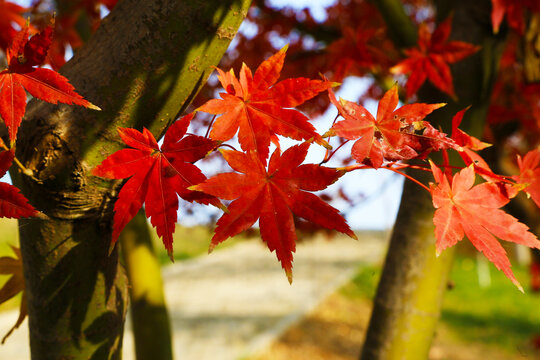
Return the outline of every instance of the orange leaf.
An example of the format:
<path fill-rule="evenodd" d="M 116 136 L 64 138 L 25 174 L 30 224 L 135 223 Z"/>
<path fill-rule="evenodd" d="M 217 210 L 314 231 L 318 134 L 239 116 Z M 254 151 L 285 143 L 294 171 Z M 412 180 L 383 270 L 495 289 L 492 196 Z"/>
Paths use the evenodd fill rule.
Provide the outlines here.
<path fill-rule="evenodd" d="M 540 242 L 533 234 L 528 231 L 528 227 L 499 208 L 510 202 L 505 187 L 497 183 L 487 182 L 473 186 L 475 181 L 475 171 L 472 165 L 455 174 L 452 179 L 447 178 L 440 169 L 430 162 L 436 183 L 429 184 L 435 210 L 434 218 L 437 254 L 441 252 L 446 248 L 454 245 L 466 235 L 473 245 L 480 251 L 522 291 L 524 291 L 511 270 L 511 265 L 504 249 L 496 238 L 524 245 L 533 248 L 540 248 Z"/>
<path fill-rule="evenodd" d="M 381 166 L 384 160 L 400 160 L 414 158 L 432 149 L 440 149 L 454 146 L 453 140 L 447 138 L 422 119 L 433 111 L 446 104 L 409 104 L 397 109 L 399 100 L 396 85 L 385 93 L 378 106 L 376 119 L 363 106 L 341 99 L 338 103 L 332 90 L 329 91 L 330 100 L 337 108 L 344 120 L 337 122 L 329 132 L 350 140 L 358 139 L 352 146 L 352 157 L 358 162 L 377 168 Z M 425 131 L 419 135 L 414 130 L 418 127 Z"/>
<path fill-rule="evenodd" d="M 304 140 L 313 139 L 318 143 L 324 146 L 328 146 L 327 142 L 316 132 L 314 127 L 308 122 L 308 118 L 297 110 L 287 108 L 295 107 L 314 97 L 321 92 L 333 87 L 334 83 L 327 81 L 302 78 L 286 79 L 276 84 L 283 65 L 287 46 L 262 63 L 257 69 L 254 76 L 249 68 L 243 63 L 238 79 L 232 69 L 226 73 L 218 69 L 218 78 L 226 92 L 220 94 L 221 99 L 212 99 L 197 109 L 211 114 L 220 115 L 216 120 L 209 136 L 214 140 L 225 141 L 233 137 L 237 131 L 240 144 L 244 151 L 257 151 L 262 160 L 268 159 L 269 147 L 272 137 L 276 134 L 298 140 Z"/>

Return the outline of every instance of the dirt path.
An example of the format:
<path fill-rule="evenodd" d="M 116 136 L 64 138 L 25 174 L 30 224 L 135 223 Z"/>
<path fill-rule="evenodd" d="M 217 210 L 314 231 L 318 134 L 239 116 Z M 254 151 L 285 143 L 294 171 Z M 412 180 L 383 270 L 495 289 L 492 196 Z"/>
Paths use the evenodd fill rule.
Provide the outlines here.
<path fill-rule="evenodd" d="M 176 360 L 235 360 L 249 355 L 265 347 L 302 316 L 311 310 L 338 287 L 350 278 L 359 265 L 380 261 L 385 246 L 379 238 L 367 237 L 358 241 L 337 237 L 331 241 L 320 239 L 298 245 L 294 263 L 294 283 L 290 286 L 274 254 L 270 254 L 258 241 L 245 242 L 223 250 L 192 260 L 178 263 L 164 269 L 166 295 L 174 332 L 174 352 Z M 0 346 L 0 359 L 29 360 L 27 323 L 20 330 L 16 331 L 4 346 Z M 128 324 L 124 344 L 124 360 L 134 360 L 132 335 Z M 5 332 L 14 322 L 17 316 L 16 311 L 0 315 L 0 333 Z"/>

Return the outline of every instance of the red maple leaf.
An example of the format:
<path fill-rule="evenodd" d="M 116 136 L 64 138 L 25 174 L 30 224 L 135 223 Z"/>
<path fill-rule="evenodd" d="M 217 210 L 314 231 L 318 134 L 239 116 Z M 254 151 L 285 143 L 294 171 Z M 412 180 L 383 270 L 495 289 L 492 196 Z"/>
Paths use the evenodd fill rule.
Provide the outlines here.
<path fill-rule="evenodd" d="M 308 191 L 319 191 L 334 183 L 345 172 L 313 164 L 301 164 L 305 159 L 310 143 L 304 143 L 287 149 L 282 155 L 277 149 L 270 158 L 267 171 L 266 161 L 262 162 L 255 152 L 222 151 L 223 156 L 232 168 L 238 172 L 219 174 L 192 188 L 228 200 L 234 200 L 228 207 L 228 212 L 219 219 L 211 244 L 210 250 L 223 241 L 249 228 L 259 219 L 261 236 L 271 251 L 275 251 L 290 282 L 292 282 L 292 254 L 295 250 L 296 236 L 293 214 L 327 228 L 336 230 L 355 238 L 354 234 L 338 211 Z"/>
<path fill-rule="evenodd" d="M 381 28 L 368 27 L 363 23 L 360 22 L 355 31 L 351 26 L 344 27 L 342 31 L 342 37 L 331 43 L 327 48 L 329 60 L 328 68 L 332 70 L 333 74 L 332 79 L 335 81 L 342 81 L 345 76 L 361 76 L 375 68 L 388 68 L 389 59 L 389 53 L 393 48 L 381 50 L 381 44 L 387 45 L 390 42 L 385 42 L 384 33 Z"/>
<path fill-rule="evenodd" d="M 444 142 L 451 144 L 451 140 L 447 138 L 422 119 L 433 111 L 445 105 L 444 103 L 434 104 L 408 104 L 396 109 L 399 101 L 397 87 L 396 85 L 385 93 L 378 106 L 376 119 L 363 106 L 341 99 L 338 103 L 332 90 L 329 91 L 330 100 L 337 108 L 344 120 L 337 122 L 326 135 L 337 135 L 350 140 L 358 139 L 352 147 L 352 156 L 357 162 L 379 168 L 385 160 L 411 159 L 416 157 L 429 147 L 434 148 L 441 147 Z M 414 134 L 416 130 L 424 130 L 424 133 Z"/>
<path fill-rule="evenodd" d="M 443 22 L 440 23 L 436 30 L 431 34 L 426 24 L 422 23 L 419 28 L 418 37 L 417 48 L 411 48 L 404 51 L 408 58 L 391 68 L 391 72 L 395 74 L 410 74 L 409 78 L 406 85 L 406 91 L 408 99 L 415 94 L 427 78 L 434 85 L 443 92 L 455 98 L 453 81 L 449 65 L 459 61 L 478 51 L 479 47 L 471 44 L 459 41 L 452 41 L 448 42 L 451 30 L 451 16 Z"/>
<path fill-rule="evenodd" d="M 55 35 L 49 49 L 47 59 L 53 69 L 57 70 L 65 64 L 66 60 L 66 50 L 68 45 L 74 51 L 81 47 L 83 45 L 83 41 L 76 30 L 76 26 L 79 21 L 81 21 L 81 12 L 67 12 L 69 13 L 64 13 L 55 19 Z"/>
<path fill-rule="evenodd" d="M 231 138 L 239 131 L 238 136 L 241 147 L 245 151 L 256 150 L 263 161 L 268 157 L 270 140 L 277 134 L 297 140 L 307 140 L 313 138 L 317 143 L 328 146 L 315 129 L 308 121 L 307 117 L 298 111 L 290 108 L 295 107 L 301 104 L 333 86 L 333 82 L 318 80 L 312 80 L 305 78 L 293 78 L 284 80 L 276 84 L 283 65 L 287 46 L 259 65 L 254 75 L 247 66 L 243 63 L 238 80 L 232 69 L 227 74 L 218 68 L 218 78 L 226 92 L 220 94 L 222 99 L 211 99 L 197 110 L 217 115 L 223 114 L 215 120 L 210 136 L 213 140 L 225 141 Z"/>
<path fill-rule="evenodd" d="M 0 217 L 16 218 L 36 216 L 37 212 L 28 202 L 28 201 L 19 191 L 16 187 L 6 183 L 0 182 Z M 10 167 L 14 157 L 14 153 L 11 149 L 10 151 L 4 151 L 0 152 L 0 178 L 4 176 Z"/>
<path fill-rule="evenodd" d="M 23 7 L 8 1 L 0 0 L 0 14 L 2 14 L 0 17 L 0 48 L 5 50 L 13 40 L 17 32 L 13 26 L 15 24 L 20 25 L 18 26 L 23 27 L 25 23 L 25 20 L 21 14 L 28 10 Z"/>
<path fill-rule="evenodd" d="M 125 225 L 133 218 L 144 202 L 146 215 L 156 229 L 172 260 L 172 236 L 177 218 L 178 202 L 177 194 L 187 201 L 196 201 L 200 203 L 220 205 L 216 198 L 186 188 L 197 184 L 207 179 L 200 170 L 192 163 L 202 158 L 217 145 L 214 141 L 200 136 L 190 135 L 183 137 L 193 116 L 189 114 L 178 120 L 170 127 L 165 135 L 161 150 L 154 137 L 146 128 L 142 133 L 134 129 L 120 127 L 118 131 L 121 138 L 130 148 L 117 151 L 106 159 L 92 171 L 93 175 L 114 179 L 120 179 L 129 178 L 120 191 L 114 209 L 113 229 L 111 249 Z"/>
<path fill-rule="evenodd" d="M 536 12 L 540 11 L 540 3 L 536 0 L 491 0 L 492 4 L 492 8 L 491 17 L 494 33 L 498 33 L 500 26 L 505 15 L 509 27 L 518 32 L 518 34 L 523 35 L 525 28 L 525 11 L 532 12 Z"/>
<path fill-rule="evenodd" d="M 6 53 L 8 68 L 0 72 L 0 115 L 8 128 L 11 144 L 15 142 L 17 131 L 25 112 L 26 102 L 26 96 L 25 89 L 34 97 L 54 104 L 58 103 L 75 104 L 98 110 L 100 109 L 75 92 L 73 87 L 66 78 L 56 72 L 49 69 L 34 67 L 41 64 L 45 61 L 49 47 L 51 43 L 54 24 L 51 24 L 41 32 L 28 39 L 28 27 L 24 27 L 16 36 L 11 46 Z"/>
<path fill-rule="evenodd" d="M 540 149 L 538 148 L 528 152 L 522 159 L 518 154 L 517 160 L 521 175 L 513 177 L 518 183 L 526 186 L 523 190 L 530 196 L 538 207 L 540 207 Z"/>
<path fill-rule="evenodd" d="M 511 265 L 504 249 L 496 238 L 535 248 L 540 248 L 540 242 L 533 234 L 528 231 L 528 227 L 499 208 L 507 204 L 509 200 L 506 187 L 496 183 L 486 182 L 473 186 L 475 181 L 475 171 L 473 166 L 469 166 L 456 173 L 451 180 L 436 166 L 430 162 L 436 184 L 430 183 L 430 189 L 433 200 L 433 204 L 436 209 L 434 216 L 437 254 L 442 252 L 446 248 L 454 245 L 466 235 L 473 245 L 480 251 L 522 291 L 524 291 L 511 270 Z"/>

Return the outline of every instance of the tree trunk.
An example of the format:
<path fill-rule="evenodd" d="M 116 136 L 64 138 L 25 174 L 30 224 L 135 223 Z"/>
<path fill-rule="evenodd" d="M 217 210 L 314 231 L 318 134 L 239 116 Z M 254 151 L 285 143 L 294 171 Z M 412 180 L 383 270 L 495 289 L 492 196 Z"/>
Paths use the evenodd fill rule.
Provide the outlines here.
<path fill-rule="evenodd" d="M 435 244 L 433 224 L 433 208 L 429 194 L 419 187 L 406 182 L 383 271 L 374 302 L 374 306 L 361 356 L 362 360 L 375 359 L 426 359 L 433 338 L 452 261 L 453 250 L 446 250 L 439 258 L 435 257 Z M 471 104 L 461 127 L 473 136 L 481 136 L 492 85 L 501 51 L 502 36 L 496 37 L 491 33 L 490 20 L 490 4 L 489 0 L 475 1 L 441 1 L 436 1 L 438 20 L 442 20 L 453 11 L 453 22 L 452 39 L 482 45 L 480 52 L 454 65 L 452 72 L 459 102 L 454 102 L 429 85 L 423 87 L 419 95 L 419 102 L 449 102 L 446 107 L 434 113 L 430 120 L 449 130 L 451 117 L 458 111 Z M 413 175 L 426 184 L 433 180 L 427 173 Z M 398 1 L 385 0 L 377 2 L 379 7 Z M 410 43 L 410 39 L 401 39 L 402 44 Z M 386 21 L 394 21 L 391 17 L 385 16 Z"/>
<path fill-rule="evenodd" d="M 147 128 L 156 136 L 160 136 L 172 122 L 188 105 L 219 61 L 246 14 L 249 4 L 248 0 L 213 1 L 121 0 L 87 44 L 62 68 L 62 72 L 82 95 L 104 110 L 99 112 L 73 106 L 31 102 L 20 130 L 16 155 L 34 173 L 32 178 L 13 172 L 13 180 L 35 207 L 47 215 L 48 219 L 29 219 L 20 221 L 20 236 L 27 290 L 32 359 L 120 359 L 123 326 L 126 308 L 127 290 L 124 272 L 118 265 L 116 250 L 111 256 L 107 255 L 111 236 L 112 208 L 120 183 L 107 181 L 91 176 L 89 171 L 107 156 L 122 147 L 116 131 L 117 127 Z"/>
<path fill-rule="evenodd" d="M 172 360 L 173 356 L 170 321 L 166 305 L 161 274 L 161 267 L 155 253 L 154 248 L 149 230 L 149 226 L 143 211 L 141 209 L 133 220 L 127 225 L 120 236 L 121 252 L 125 265 L 127 276 L 129 280 L 129 287 L 131 316 L 135 346 L 136 360 L 150 359 L 155 360 Z"/>

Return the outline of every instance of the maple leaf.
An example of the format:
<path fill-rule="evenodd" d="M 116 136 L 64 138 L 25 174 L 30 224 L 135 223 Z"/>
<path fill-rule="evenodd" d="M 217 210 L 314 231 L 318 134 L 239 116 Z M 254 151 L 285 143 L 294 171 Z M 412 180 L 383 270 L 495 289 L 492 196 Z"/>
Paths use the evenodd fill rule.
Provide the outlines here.
<path fill-rule="evenodd" d="M 304 143 L 288 149 L 281 154 L 277 149 L 270 158 L 267 171 L 266 161 L 262 162 L 255 152 L 222 151 L 223 156 L 232 168 L 238 172 L 219 174 L 192 188 L 228 200 L 234 200 L 228 207 L 228 212 L 219 219 L 210 247 L 210 251 L 219 243 L 249 228 L 259 219 L 261 237 L 271 251 L 275 252 L 290 282 L 292 282 L 292 254 L 295 250 L 296 236 L 293 214 L 329 229 L 333 229 L 346 234 L 351 237 L 356 237 L 338 211 L 310 192 L 322 190 L 337 180 L 345 172 L 313 164 L 301 164 L 305 159 L 310 143 Z"/>
<path fill-rule="evenodd" d="M 65 77 L 52 70 L 43 68 L 34 68 L 45 61 L 49 47 L 51 43 L 54 24 L 51 24 L 41 32 L 28 39 L 28 27 L 26 26 L 17 34 L 11 46 L 6 53 L 8 68 L 0 72 L 0 115 L 8 128 L 9 136 L 12 144 L 15 142 L 17 131 L 25 112 L 26 104 L 26 96 L 25 89 L 34 97 L 54 104 L 58 103 L 75 104 L 97 110 L 101 110 L 75 92 L 74 88 Z"/>
<path fill-rule="evenodd" d="M 9 45 L 17 33 L 12 24 L 16 24 L 23 28 L 25 21 L 22 15 L 27 9 L 14 3 L 4 0 L 0 0 L 0 14 L 2 14 L 0 17 L 0 48 L 5 50 Z"/>
<path fill-rule="evenodd" d="M 350 75 L 357 76 L 362 76 L 371 70 L 384 64 L 388 62 L 388 54 L 381 49 L 381 40 L 383 40 L 381 28 L 367 27 L 363 23 L 359 23 L 356 30 L 348 26 L 342 30 L 342 37 L 331 43 L 327 48 L 329 60 L 328 68 L 333 70 L 333 80 L 340 81 L 346 76 Z"/>
<path fill-rule="evenodd" d="M 499 208 L 505 205 L 509 202 L 505 187 L 497 183 L 487 182 L 473 186 L 475 181 L 475 171 L 472 165 L 461 170 L 450 179 L 436 166 L 430 161 L 431 167 L 436 183 L 430 183 L 430 189 L 435 209 L 434 219 L 437 253 L 441 253 L 445 248 L 455 245 L 466 235 L 473 245 L 480 251 L 522 291 L 524 291 L 511 270 L 511 265 L 504 249 L 496 238 L 535 248 L 540 248 L 540 242 L 533 234 L 528 231 L 528 227 Z"/>
<path fill-rule="evenodd" d="M 64 13 L 55 19 L 55 35 L 49 49 L 47 59 L 49 63 L 54 70 L 57 70 L 65 64 L 66 60 L 66 51 L 68 45 L 74 51 L 81 47 L 84 43 L 76 29 L 77 22 L 80 22 L 80 12 L 71 12 L 67 13 Z"/>
<path fill-rule="evenodd" d="M 540 149 L 538 148 L 528 152 L 522 159 L 518 154 L 517 159 L 521 175 L 512 177 L 519 183 L 526 186 L 523 190 L 529 195 L 538 207 L 540 207 Z"/>
<path fill-rule="evenodd" d="M 497 34 L 505 14 L 508 26 L 518 32 L 518 34 L 523 35 L 525 28 L 525 11 L 532 12 L 536 12 L 540 11 L 540 5 L 537 0 L 491 0 L 492 6 L 491 18 L 493 27 L 493 32 Z"/>
<path fill-rule="evenodd" d="M 177 216 L 178 202 L 177 194 L 185 200 L 219 206 L 218 200 L 209 195 L 186 189 L 190 186 L 195 185 L 207 179 L 200 170 L 192 163 L 204 157 L 207 153 L 215 148 L 216 143 L 208 138 L 192 135 L 185 135 L 193 114 L 188 114 L 175 122 L 166 132 L 161 149 L 152 134 L 145 128 L 142 133 L 137 130 L 128 128 L 119 128 L 118 131 L 121 138 L 130 148 L 117 151 L 108 157 L 99 165 L 93 169 L 92 174 L 98 176 L 111 179 L 120 179 L 129 178 L 120 191 L 114 209 L 113 227 L 111 249 L 125 225 L 132 219 L 145 202 L 145 214 L 156 229 L 172 259 L 172 244 Z"/>
<path fill-rule="evenodd" d="M 305 78 L 296 78 L 286 79 L 276 84 L 283 65 L 287 46 L 259 65 L 254 75 L 247 66 L 243 63 L 238 80 L 232 69 L 227 73 L 217 68 L 219 74 L 218 78 L 226 92 L 220 94 L 222 99 L 211 99 L 196 110 L 220 116 L 216 120 L 209 135 L 213 140 L 225 141 L 231 138 L 238 132 L 238 138 L 241 146 L 244 151 L 256 150 L 263 161 L 268 157 L 271 138 L 276 134 L 298 140 L 307 140 L 313 138 L 315 142 L 328 147 L 327 142 L 318 134 L 313 126 L 308 122 L 308 118 L 297 110 L 290 109 L 301 104 L 333 86 L 332 82 L 320 80 L 312 80 Z"/>
<path fill-rule="evenodd" d="M 399 101 L 397 87 L 396 85 L 385 93 L 378 106 L 376 119 L 363 106 L 341 99 L 338 103 L 332 90 L 329 91 L 330 100 L 337 108 L 344 120 L 337 122 L 324 136 L 337 135 L 350 140 L 358 139 L 353 145 L 351 153 L 353 158 L 358 162 L 377 168 L 381 166 L 384 160 L 409 159 L 419 156 L 418 151 L 425 151 L 427 145 L 433 147 L 435 143 L 444 141 L 449 144 L 453 143 L 422 119 L 433 111 L 445 105 L 444 103 L 434 104 L 408 104 L 396 109 Z M 432 140 L 432 142 L 423 143 L 413 140 L 419 137 Z M 425 134 L 415 134 L 410 130 L 430 130 Z"/>
<path fill-rule="evenodd" d="M 14 218 L 29 217 L 37 215 L 37 211 L 29 204 L 27 199 L 22 195 L 16 187 L 6 183 L 0 182 L 0 217 Z M 0 178 L 4 176 L 10 167 L 14 157 L 13 149 L 9 151 L 4 151 L 0 152 Z"/>
<path fill-rule="evenodd" d="M 4 344 L 6 340 L 11 334 L 16 329 L 22 324 L 27 315 L 27 302 L 25 288 L 25 283 L 23 273 L 23 268 L 21 254 L 18 248 L 11 246 L 12 249 L 15 254 L 15 258 L 9 257 L 0 257 L 0 274 L 5 275 L 11 275 L 11 276 L 0 290 L 0 305 L 16 295 L 20 292 L 22 292 L 22 297 L 19 312 L 19 316 L 15 324 L 3 338 L 1 343 Z"/>
<path fill-rule="evenodd" d="M 451 30 L 451 16 L 441 23 L 431 35 L 427 25 L 423 23 L 419 26 L 417 47 L 404 50 L 407 58 L 390 69 L 393 74 L 410 74 L 409 78 L 406 85 L 406 93 L 408 98 L 415 94 L 424 82 L 427 79 L 441 91 L 455 98 L 453 81 L 449 65 L 459 61 L 478 51 L 480 47 L 467 43 L 459 41 L 452 41 L 448 42 Z"/>

